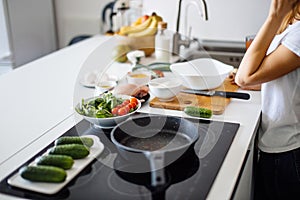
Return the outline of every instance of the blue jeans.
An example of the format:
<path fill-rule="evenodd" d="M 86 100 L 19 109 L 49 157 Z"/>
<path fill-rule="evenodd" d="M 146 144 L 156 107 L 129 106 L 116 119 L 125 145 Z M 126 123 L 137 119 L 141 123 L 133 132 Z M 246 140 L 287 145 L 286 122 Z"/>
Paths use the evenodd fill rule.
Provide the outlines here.
<path fill-rule="evenodd" d="M 286 152 L 280 153 L 268 153 L 260 152 L 260 156 L 257 167 L 257 173 L 255 179 L 255 200 L 294 200 L 300 200 L 300 148 L 294 150 Z"/>

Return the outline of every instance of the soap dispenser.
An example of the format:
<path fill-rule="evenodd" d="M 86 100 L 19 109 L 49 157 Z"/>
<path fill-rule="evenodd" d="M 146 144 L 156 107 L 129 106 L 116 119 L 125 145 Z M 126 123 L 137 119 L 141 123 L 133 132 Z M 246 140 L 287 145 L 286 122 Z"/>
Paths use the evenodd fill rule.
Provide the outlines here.
<path fill-rule="evenodd" d="M 166 34 L 167 24 L 166 22 L 159 22 L 158 25 L 158 30 L 157 34 L 155 38 L 155 53 L 156 61 L 159 62 L 169 63 L 170 61 L 170 47 L 171 39 L 167 33 Z"/>

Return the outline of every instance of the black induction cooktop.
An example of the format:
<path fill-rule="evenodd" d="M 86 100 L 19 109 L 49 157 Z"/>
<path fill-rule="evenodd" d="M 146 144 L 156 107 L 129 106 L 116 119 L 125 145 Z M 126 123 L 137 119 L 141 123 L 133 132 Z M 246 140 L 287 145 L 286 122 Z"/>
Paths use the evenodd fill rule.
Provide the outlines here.
<path fill-rule="evenodd" d="M 46 199 L 76 199 L 80 200 L 85 199 L 123 200 L 172 199 L 177 199 L 200 200 L 206 198 L 225 157 L 239 127 L 239 124 L 234 123 L 197 119 L 187 119 L 198 126 L 200 136 L 193 149 L 188 151 L 177 160 L 164 168 L 165 172 L 166 180 L 165 184 L 158 186 L 151 186 L 151 172 L 134 173 L 130 168 L 137 168 L 136 164 L 130 163 L 122 158 L 119 154 L 115 146 L 110 139 L 110 133 L 112 129 L 102 129 L 94 126 L 87 121 L 83 120 L 66 132 L 63 136 L 80 135 L 95 135 L 99 137 L 105 148 L 101 155 L 97 158 L 74 178 L 70 183 L 57 193 L 53 195 L 45 195 L 25 190 L 10 186 L 7 182 L 10 176 L 16 173 L 18 169 L 12 173 L 0 182 L 0 193 L 4 193 L 13 196 L 31 199 L 37 199 L 41 200 Z M 25 165 L 31 162 L 38 156 L 44 153 L 53 144 L 49 144 L 45 149 L 32 157 Z M 147 114 L 138 114 L 134 117 L 144 116 Z"/>

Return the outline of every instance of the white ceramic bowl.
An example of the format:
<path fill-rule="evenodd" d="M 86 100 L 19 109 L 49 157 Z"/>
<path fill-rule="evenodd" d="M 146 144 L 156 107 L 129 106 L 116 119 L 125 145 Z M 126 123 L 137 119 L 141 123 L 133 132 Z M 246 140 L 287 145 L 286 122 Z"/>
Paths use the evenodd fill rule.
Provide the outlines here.
<path fill-rule="evenodd" d="M 127 82 L 131 84 L 135 84 L 140 86 L 145 85 L 147 85 L 150 80 L 151 80 L 151 76 L 150 72 L 144 71 L 137 71 L 133 72 L 129 72 L 127 75 Z"/>
<path fill-rule="evenodd" d="M 136 110 L 125 115 L 121 116 L 112 117 L 106 118 L 101 118 L 89 117 L 81 114 L 77 112 L 77 109 L 80 108 L 81 104 L 82 103 L 77 103 L 75 111 L 85 119 L 96 126 L 97 127 L 104 128 L 112 128 L 121 122 L 125 121 L 128 118 L 139 110 L 141 106 L 141 102 L 139 101 L 137 102 L 139 102 L 137 107 Z M 116 97 L 120 97 L 124 99 L 130 99 L 131 97 L 132 96 L 124 95 L 115 95 Z M 85 99 L 84 102 L 87 102 L 97 98 L 99 97 L 90 97 L 92 98 Z"/>
<path fill-rule="evenodd" d="M 151 93 L 155 96 L 161 101 L 172 101 L 180 91 L 182 88 L 182 82 L 181 80 L 177 78 L 167 77 L 162 77 L 164 78 L 159 78 L 153 79 L 148 83 L 149 87 Z"/>
<path fill-rule="evenodd" d="M 98 95 L 104 93 L 104 92 L 112 90 L 117 84 L 115 81 L 102 81 L 100 82 L 95 84 L 95 95 Z"/>
<path fill-rule="evenodd" d="M 223 63 L 217 60 L 209 58 L 202 58 L 196 59 L 191 61 L 179 63 L 171 64 L 170 68 L 172 72 L 180 76 L 182 80 L 185 87 L 193 89 L 202 90 L 213 89 L 219 87 L 223 83 L 225 79 L 233 69 L 233 67 L 229 65 Z"/>

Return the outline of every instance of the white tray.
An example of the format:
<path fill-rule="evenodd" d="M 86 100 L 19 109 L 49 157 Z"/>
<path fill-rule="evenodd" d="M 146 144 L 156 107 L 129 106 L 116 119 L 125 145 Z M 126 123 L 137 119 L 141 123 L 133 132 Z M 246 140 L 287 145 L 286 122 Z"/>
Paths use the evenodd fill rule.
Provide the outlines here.
<path fill-rule="evenodd" d="M 55 183 L 37 182 L 33 182 L 25 179 L 20 176 L 19 172 L 18 172 L 8 179 L 8 184 L 9 184 L 16 187 L 29 190 L 36 192 L 47 194 L 54 194 L 61 190 L 65 185 L 66 185 L 92 161 L 103 151 L 104 147 L 100 140 L 97 136 L 89 135 L 83 137 L 89 137 L 93 139 L 94 140 L 94 144 L 90 149 L 90 154 L 86 157 L 82 159 L 78 159 L 74 160 L 74 163 L 71 169 L 67 170 L 66 169 L 67 176 L 66 180 L 64 182 L 60 183 Z M 28 165 L 35 165 L 35 162 L 33 162 Z"/>

